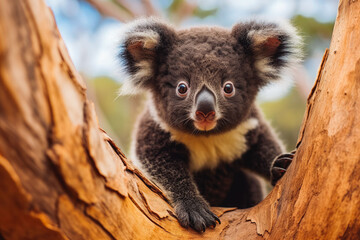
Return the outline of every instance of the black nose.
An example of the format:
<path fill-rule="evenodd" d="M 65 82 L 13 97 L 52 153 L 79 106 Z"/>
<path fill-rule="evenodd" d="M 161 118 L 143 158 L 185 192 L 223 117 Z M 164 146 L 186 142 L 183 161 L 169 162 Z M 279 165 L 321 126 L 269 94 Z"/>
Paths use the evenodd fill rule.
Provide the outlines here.
<path fill-rule="evenodd" d="M 215 114 L 215 97 L 213 93 L 208 89 L 205 87 L 197 94 L 196 99 L 196 116 L 201 115 L 205 118 L 207 118 L 209 116 L 214 116 Z"/>

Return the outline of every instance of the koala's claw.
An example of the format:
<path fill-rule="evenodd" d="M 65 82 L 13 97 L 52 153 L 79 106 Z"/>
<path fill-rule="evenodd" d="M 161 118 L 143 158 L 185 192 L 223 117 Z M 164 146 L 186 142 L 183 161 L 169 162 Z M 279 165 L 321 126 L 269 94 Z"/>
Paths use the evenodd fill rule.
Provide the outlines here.
<path fill-rule="evenodd" d="M 214 214 L 211 212 L 211 213 L 215 219 L 220 225 L 221 223 L 221 222 L 219 218 Z M 215 224 L 214 228 L 216 226 L 216 222 Z"/>
<path fill-rule="evenodd" d="M 181 226 L 188 228 L 189 226 L 198 232 L 205 232 L 206 228 L 210 227 L 215 229 L 216 225 L 216 222 L 221 223 L 220 219 L 216 215 L 210 211 L 208 204 L 202 199 L 192 199 L 188 200 L 175 204 L 175 209 L 178 220 Z"/>
<path fill-rule="evenodd" d="M 274 186 L 279 179 L 284 175 L 287 169 L 291 163 L 296 152 L 296 150 L 294 150 L 290 153 L 282 154 L 276 157 L 273 162 L 271 169 L 271 184 Z"/>

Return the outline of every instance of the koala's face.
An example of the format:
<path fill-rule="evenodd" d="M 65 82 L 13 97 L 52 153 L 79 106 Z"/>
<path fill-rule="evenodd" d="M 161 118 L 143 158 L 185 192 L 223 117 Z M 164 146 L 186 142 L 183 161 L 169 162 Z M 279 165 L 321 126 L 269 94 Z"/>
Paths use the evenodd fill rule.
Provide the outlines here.
<path fill-rule="evenodd" d="M 142 22 L 136 23 L 129 32 L 124 44 L 122 55 L 130 76 L 127 89 L 138 88 L 150 91 L 157 115 L 170 127 L 193 134 L 209 134 L 223 132 L 234 128 L 247 118 L 259 88 L 272 79 L 278 78 L 282 68 L 295 59 L 290 57 L 296 52 L 292 45 L 295 41 L 290 38 L 297 35 L 281 30 L 276 24 L 259 24 L 252 22 L 234 26 L 232 31 L 220 28 L 198 28 L 176 31 L 164 24 L 150 19 Z"/>
<path fill-rule="evenodd" d="M 164 59 L 160 59 L 158 66 L 158 72 L 151 90 L 160 116 L 169 126 L 192 133 L 200 133 L 221 132 L 233 128 L 244 119 L 248 113 L 258 88 L 258 84 L 251 67 L 251 62 L 246 57 L 242 49 L 235 49 L 236 39 L 230 35 L 230 31 L 215 28 L 209 29 L 198 28 L 178 32 L 176 41 Z"/>

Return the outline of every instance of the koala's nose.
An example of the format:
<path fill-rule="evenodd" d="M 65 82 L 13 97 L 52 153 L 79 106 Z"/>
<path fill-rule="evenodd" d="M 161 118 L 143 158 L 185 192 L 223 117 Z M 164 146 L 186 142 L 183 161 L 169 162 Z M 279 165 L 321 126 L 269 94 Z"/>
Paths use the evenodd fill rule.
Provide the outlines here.
<path fill-rule="evenodd" d="M 212 121 L 215 117 L 215 97 L 213 93 L 208 89 L 205 87 L 197 94 L 196 99 L 196 112 L 195 112 L 197 120 L 202 120 L 206 119 Z"/>
<path fill-rule="evenodd" d="M 204 114 L 204 113 L 200 111 L 196 111 L 196 120 L 201 121 L 205 120 L 205 119 L 209 121 L 213 121 L 215 118 L 215 113 L 216 112 L 212 111 L 207 114 Z"/>

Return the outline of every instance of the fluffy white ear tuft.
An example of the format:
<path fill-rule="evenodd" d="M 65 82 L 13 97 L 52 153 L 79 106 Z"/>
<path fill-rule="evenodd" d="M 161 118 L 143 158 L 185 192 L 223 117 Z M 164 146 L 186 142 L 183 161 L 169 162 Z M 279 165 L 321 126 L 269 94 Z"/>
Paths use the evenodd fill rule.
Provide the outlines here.
<path fill-rule="evenodd" d="M 151 64 L 151 62 L 147 61 L 139 61 L 141 62 L 135 64 L 138 70 L 133 74 L 130 75 L 130 74 L 125 71 L 124 70 L 123 74 L 125 77 L 123 84 L 119 90 L 118 93 L 119 96 L 126 95 L 135 95 L 140 93 L 147 87 L 142 85 L 153 75 L 153 70 Z"/>
<path fill-rule="evenodd" d="M 254 65 L 260 78 L 261 78 L 265 81 L 276 80 L 285 74 L 282 72 L 286 71 L 300 61 L 302 57 L 301 51 L 302 43 L 301 38 L 294 27 L 287 22 L 263 22 L 249 21 L 251 22 L 239 23 L 233 27 L 232 34 L 237 38 L 239 43 L 243 46 L 245 53 L 252 56 L 254 60 Z"/>
<path fill-rule="evenodd" d="M 123 72 L 126 77 L 122 87 L 119 92 L 119 95 L 136 94 L 145 89 L 150 85 L 153 78 L 156 67 L 157 59 L 163 56 L 167 51 L 175 37 L 175 33 L 170 26 L 154 18 L 147 18 L 143 19 L 140 19 L 125 25 L 122 33 L 122 37 L 120 47 L 121 47 L 119 56 L 123 64 Z"/>

